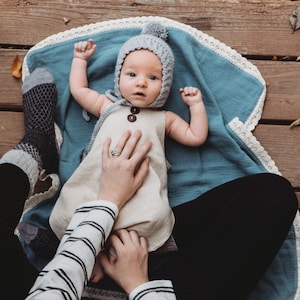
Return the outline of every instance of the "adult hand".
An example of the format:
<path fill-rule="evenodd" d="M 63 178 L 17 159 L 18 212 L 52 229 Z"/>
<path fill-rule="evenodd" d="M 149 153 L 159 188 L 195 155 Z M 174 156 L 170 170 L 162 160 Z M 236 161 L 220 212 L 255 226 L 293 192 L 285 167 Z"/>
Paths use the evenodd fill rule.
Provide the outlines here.
<path fill-rule="evenodd" d="M 101 264 L 100 257 L 100 252 L 97 257 L 90 277 L 90 282 L 94 283 L 98 283 L 100 280 L 104 278 L 105 274 L 105 273 Z"/>
<path fill-rule="evenodd" d="M 125 229 L 121 229 L 112 234 L 108 240 L 108 252 L 100 252 L 100 261 L 105 272 L 108 275 L 117 283 L 129 294 L 138 286 L 148 281 L 148 247 L 146 238 L 142 237 L 139 237 L 136 231 L 128 231 Z"/>
<path fill-rule="evenodd" d="M 124 205 L 135 193 L 139 189 L 148 173 L 149 167 L 149 158 L 146 156 L 153 144 L 149 141 L 145 141 L 137 150 L 136 147 L 142 135 L 141 131 L 137 131 L 132 134 L 130 131 L 126 131 L 122 136 L 116 145 L 114 151 L 118 156 L 114 155 L 110 155 L 111 138 L 107 139 L 103 147 L 102 156 L 102 172 L 100 180 L 98 199 L 108 200 L 114 203 L 121 209 Z"/>

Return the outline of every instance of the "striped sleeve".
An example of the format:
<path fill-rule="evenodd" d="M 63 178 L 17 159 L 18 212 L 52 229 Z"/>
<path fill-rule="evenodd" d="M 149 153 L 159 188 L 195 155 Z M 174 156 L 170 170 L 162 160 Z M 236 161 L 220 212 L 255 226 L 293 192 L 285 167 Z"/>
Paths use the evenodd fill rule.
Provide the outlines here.
<path fill-rule="evenodd" d="M 33 299 L 80 299 L 82 292 L 88 281 L 92 272 L 95 262 L 95 258 L 103 247 L 105 242 L 111 231 L 118 213 L 118 209 L 113 203 L 102 200 L 97 200 L 85 203 L 76 210 L 66 231 L 61 241 L 55 256 L 45 267 L 40 273 L 29 294 L 26 300 Z"/>
<path fill-rule="evenodd" d="M 168 280 L 154 280 L 143 284 L 139 286 L 131 292 L 128 298 L 128 300 L 175 300 L 176 298 L 173 287 L 172 282 Z"/>

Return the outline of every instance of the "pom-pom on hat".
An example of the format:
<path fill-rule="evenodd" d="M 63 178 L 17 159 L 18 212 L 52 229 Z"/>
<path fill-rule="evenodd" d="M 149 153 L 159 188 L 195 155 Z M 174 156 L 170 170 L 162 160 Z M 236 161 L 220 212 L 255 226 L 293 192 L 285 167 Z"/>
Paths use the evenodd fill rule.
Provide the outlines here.
<path fill-rule="evenodd" d="M 172 50 L 166 42 L 168 37 L 168 33 L 165 27 L 161 24 L 157 22 L 148 22 L 142 30 L 141 34 L 133 37 L 124 43 L 119 52 L 116 64 L 115 71 L 115 83 L 114 94 L 119 98 L 123 98 L 120 91 L 119 84 L 120 74 L 124 60 L 128 54 L 132 52 L 132 51 L 144 49 L 153 52 L 160 60 L 162 64 L 162 85 L 160 93 L 158 96 L 148 107 L 153 107 L 157 108 L 162 107 L 165 103 L 169 95 L 173 79 L 174 57 Z"/>

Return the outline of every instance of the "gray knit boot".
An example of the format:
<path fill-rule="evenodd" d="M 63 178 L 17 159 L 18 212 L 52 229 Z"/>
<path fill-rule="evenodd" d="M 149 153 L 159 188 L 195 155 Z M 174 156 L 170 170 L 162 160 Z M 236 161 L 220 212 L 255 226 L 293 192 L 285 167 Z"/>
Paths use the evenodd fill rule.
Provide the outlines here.
<path fill-rule="evenodd" d="M 25 78 L 22 89 L 23 95 L 23 106 L 25 126 L 25 134 L 22 140 L 13 149 L 9 151 L 0 159 L 0 163 L 9 163 L 15 165 L 21 169 L 27 174 L 30 184 L 30 190 L 29 195 L 32 194 L 40 173 L 44 169 L 48 174 L 53 173 L 58 173 L 58 163 L 59 159 L 54 127 L 54 117 L 57 99 L 57 94 L 53 76 L 45 69 L 38 68 Z M 53 257 L 59 241 L 51 229 L 42 229 L 25 222 L 20 222 L 18 228 L 20 233 L 28 245 L 36 252 L 42 255 L 49 257 Z"/>
<path fill-rule="evenodd" d="M 25 78 L 22 89 L 23 95 L 23 106 L 25 126 L 25 134 L 22 140 L 15 146 L 13 150 L 9 151 L 1 158 L 0 163 L 10 163 L 15 165 L 22 169 L 28 176 L 30 183 L 30 194 L 31 194 L 38 179 L 39 174 L 42 169 L 45 169 L 46 173 L 58 173 L 58 154 L 54 128 L 54 116 L 57 98 L 56 88 L 53 76 L 45 69 L 38 68 Z"/>
<path fill-rule="evenodd" d="M 23 104 L 25 127 L 25 136 L 15 148 L 29 153 L 38 161 L 40 169 L 45 169 L 46 173 L 58 173 L 58 154 L 54 126 L 54 117 L 57 99 L 57 94 L 53 76 L 46 69 L 38 68 L 28 76 L 25 78 L 22 89 L 23 95 Z"/>

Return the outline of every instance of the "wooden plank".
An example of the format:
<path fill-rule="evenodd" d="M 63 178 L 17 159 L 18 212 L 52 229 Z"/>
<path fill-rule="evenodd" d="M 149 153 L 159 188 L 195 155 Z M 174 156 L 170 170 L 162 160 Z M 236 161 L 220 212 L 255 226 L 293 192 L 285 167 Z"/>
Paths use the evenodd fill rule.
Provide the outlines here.
<path fill-rule="evenodd" d="M 254 132 L 255 136 L 276 163 L 283 176 L 287 177 L 292 183 L 294 187 L 300 188 L 300 159 L 298 143 L 295 142 L 300 140 L 300 128 L 289 129 L 288 126 L 274 125 L 269 125 L 259 124 Z M 0 112 L 0 157 L 8 150 L 15 146 L 24 135 L 23 113 L 19 112 Z"/>
<path fill-rule="evenodd" d="M 282 55 L 299 56 L 299 39 L 300 31 L 293 34 L 289 19 L 297 5 L 294 1 L 271 0 L 249 1 L 226 1 L 212 0 L 208 1 L 188 0 L 183 1 L 177 0 L 140 0 L 136 1 L 118 0 L 92 0 L 88 1 L 76 0 L 71 1 L 63 0 L 58 1 L 54 0 L 40 0 L 23 1 L 0 1 L 0 44 L 33 45 L 50 35 L 75 27 L 91 23 L 107 20 L 129 17 L 157 15 L 169 18 L 188 24 L 205 32 L 244 54 L 259 55 Z M 64 23 L 64 18 L 70 19 L 68 23 Z"/>
<path fill-rule="evenodd" d="M 21 79 L 17 79 L 12 76 L 11 71 L 11 66 L 13 61 L 17 53 L 22 61 L 26 51 L 22 50 L 4 49 L 0 49 L 0 83 L 1 81 L 0 90 L 0 109 L 6 108 L 7 109 L 21 109 L 22 102 L 22 98 L 21 89 L 22 83 Z"/>
<path fill-rule="evenodd" d="M 294 1 L 271 0 L 249 1 L 226 1 L 212 0 L 208 1 L 188 0 L 184 1 L 178 0 L 154 0 L 150 1 L 144 0 L 135 1 L 119 0 L 92 0 L 88 1 L 76 0 L 45 0 L 17 1 L 13 0 L 0 2 L 0 76 L 1 83 L 0 90 L 0 156 L 15 145 L 24 134 L 23 119 L 23 113 L 13 111 L 22 109 L 21 88 L 21 80 L 17 80 L 12 77 L 10 72 L 11 62 L 17 53 L 23 58 L 27 50 L 19 50 L 14 46 L 9 49 L 2 49 L 8 45 L 26 45 L 31 46 L 50 35 L 75 27 L 91 23 L 107 20 L 129 17 L 156 15 L 167 17 L 190 25 L 203 31 L 225 43 L 243 54 L 251 56 L 290 56 L 297 57 L 299 53 L 298 42 L 300 31 L 292 32 L 289 20 L 290 16 L 298 4 Z M 252 60 L 259 68 L 268 85 L 268 91 L 262 118 L 269 121 L 291 121 L 299 117 L 300 110 L 299 87 L 298 79 L 300 70 L 297 62 L 292 62 Z M 300 203 L 299 156 L 299 134 L 300 126 L 290 130 L 288 126 L 259 124 L 254 133 L 276 163 L 283 175 L 287 177 L 298 191 L 297 195 Z M 64 18 L 70 19 L 68 23 L 64 23 Z"/>
<path fill-rule="evenodd" d="M 262 117 L 263 119 L 286 120 L 291 121 L 300 118 L 300 86 L 299 82 L 300 74 L 300 65 L 296 62 L 272 61 L 260 61 L 252 61 L 259 69 L 267 84 L 267 94 Z"/>
<path fill-rule="evenodd" d="M 21 112 L 6 112 L 0 111 L 0 157 L 6 152 L 11 149 L 21 140 L 24 135 L 24 122 L 23 113 Z"/>
<path fill-rule="evenodd" d="M 273 125 L 258 125 L 254 131 L 254 134 L 258 140 L 276 163 L 283 176 L 289 179 L 294 187 L 300 188 L 300 158 L 299 151 L 300 131 L 300 127 L 294 128 L 292 129 L 287 126 Z"/>
<path fill-rule="evenodd" d="M 300 71 L 299 64 L 295 62 L 252 60 L 250 61 L 257 66 L 268 85 L 266 99 L 262 119 L 283 120 L 290 122 L 300 117 L 300 84 L 299 86 Z M 6 83 L 0 85 L 0 109 L 21 109 L 22 104 L 21 91 L 22 82 L 12 77 L 11 72 L 11 64 L 15 56 L 18 54 L 22 60 L 27 51 L 23 50 L 4 49 L 0 49 L 0 64 L 3 68 L 0 68 L 0 82 Z"/>
<path fill-rule="evenodd" d="M 299 205 L 300 208 L 300 159 L 299 152 L 295 147 L 294 149 L 295 141 L 300 141 L 300 130 L 289 130 L 284 126 L 259 125 L 254 132 L 258 140 L 263 142 L 262 144 L 274 160 L 284 176 L 291 181 L 292 185 L 298 190 L 297 194 Z M 24 134 L 23 117 L 23 113 L 9 112 L 0 112 L 0 157 L 6 152 L 16 145 L 23 136 Z M 37 191 L 42 191 L 47 189 L 49 185 L 49 182 L 44 183 L 40 182 L 37 187 Z"/>

